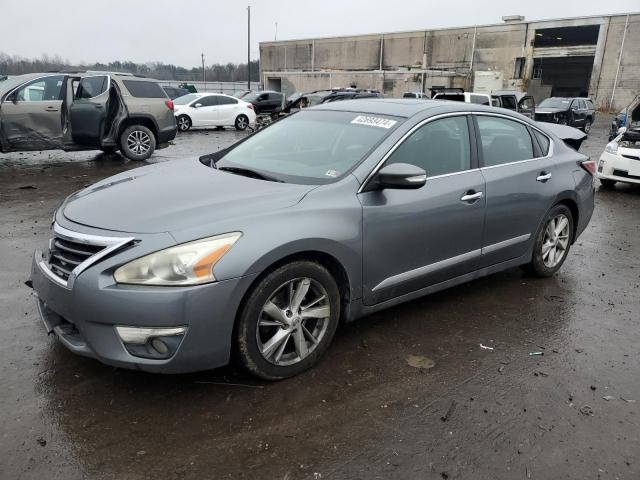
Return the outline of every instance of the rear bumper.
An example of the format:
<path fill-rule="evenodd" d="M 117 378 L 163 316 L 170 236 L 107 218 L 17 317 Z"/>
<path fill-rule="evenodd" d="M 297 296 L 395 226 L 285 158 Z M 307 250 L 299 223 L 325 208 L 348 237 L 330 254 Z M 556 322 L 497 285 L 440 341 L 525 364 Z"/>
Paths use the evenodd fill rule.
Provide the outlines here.
<path fill-rule="evenodd" d="M 162 145 L 167 143 L 175 139 L 177 132 L 177 126 L 174 122 L 174 125 L 167 127 L 158 130 L 158 144 Z"/>
<path fill-rule="evenodd" d="M 86 270 L 79 275 L 71 288 L 67 288 L 51 279 L 40 265 L 41 252 L 36 252 L 32 263 L 31 278 L 37 297 L 39 312 L 47 332 L 55 334 L 62 344 L 76 354 L 93 358 L 112 366 L 158 373 L 182 373 L 210 369 L 228 364 L 230 353 L 235 315 L 243 294 L 253 277 L 245 277 L 192 287 L 155 287 L 120 285 L 106 280 L 99 264 Z M 174 355 L 166 359 L 151 359 L 131 355 L 115 330 L 116 325 L 147 327 L 164 327 L 187 326 L 187 331 Z"/>

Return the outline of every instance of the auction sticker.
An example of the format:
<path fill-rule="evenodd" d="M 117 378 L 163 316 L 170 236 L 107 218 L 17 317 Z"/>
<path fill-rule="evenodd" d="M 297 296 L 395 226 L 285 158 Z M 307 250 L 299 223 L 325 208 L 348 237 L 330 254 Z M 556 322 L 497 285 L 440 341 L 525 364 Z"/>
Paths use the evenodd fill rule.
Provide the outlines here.
<path fill-rule="evenodd" d="M 355 124 L 377 127 L 387 129 L 389 129 L 395 125 L 397 121 L 385 118 L 372 116 L 361 115 L 353 119 L 350 123 Z"/>

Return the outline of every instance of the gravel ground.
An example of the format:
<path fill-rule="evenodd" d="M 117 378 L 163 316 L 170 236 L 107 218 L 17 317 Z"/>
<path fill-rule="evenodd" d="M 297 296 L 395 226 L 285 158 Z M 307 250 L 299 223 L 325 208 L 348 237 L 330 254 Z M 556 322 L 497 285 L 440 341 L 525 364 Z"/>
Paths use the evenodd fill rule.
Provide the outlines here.
<path fill-rule="evenodd" d="M 10 479 L 150 478 L 366 479 L 512 479 L 517 478 L 640 479 L 640 244 L 640 187 L 620 186 L 614 190 L 598 189 L 594 217 L 558 275 L 546 280 L 527 277 L 516 268 L 393 308 L 341 328 L 324 361 L 310 372 L 279 383 L 261 383 L 229 367 L 191 375 L 159 376 L 115 369 L 72 354 L 44 332 L 31 290 L 26 287 L 32 251 L 48 241 L 51 213 L 67 194 L 112 174 L 140 166 L 115 155 L 53 152 L 0 155 L 0 405 L 0 477 Z M 193 131 L 177 136 L 176 145 L 156 153 L 153 162 L 209 153 L 243 138 L 242 132 Z M 595 125 L 583 150 L 596 159 L 606 144 L 608 121 L 603 115 Z"/>

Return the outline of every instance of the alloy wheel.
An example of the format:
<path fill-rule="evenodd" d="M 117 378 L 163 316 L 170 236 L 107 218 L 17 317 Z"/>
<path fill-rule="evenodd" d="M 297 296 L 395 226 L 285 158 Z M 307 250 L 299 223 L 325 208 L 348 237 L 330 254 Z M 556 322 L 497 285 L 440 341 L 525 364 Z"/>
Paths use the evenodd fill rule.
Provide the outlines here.
<path fill-rule="evenodd" d="M 255 332 L 259 351 L 264 359 L 273 364 L 280 366 L 292 365 L 300 362 L 310 355 L 320 343 L 327 331 L 331 312 L 329 297 L 325 288 L 318 281 L 308 278 L 296 278 L 283 284 L 272 293 L 263 307 L 258 319 L 258 327 Z"/>
<path fill-rule="evenodd" d="M 243 130 L 248 127 L 248 122 L 245 116 L 239 116 L 236 121 L 236 126 L 237 124 L 238 129 Z"/>
<path fill-rule="evenodd" d="M 590 130 L 591 124 L 590 120 L 585 123 L 584 132 L 588 134 Z"/>
<path fill-rule="evenodd" d="M 559 214 L 549 220 L 545 229 L 542 245 L 542 259 L 546 267 L 553 268 L 559 264 L 563 260 L 569 246 L 570 226 L 569 220 L 565 214 Z"/>
<path fill-rule="evenodd" d="M 135 130 L 129 134 L 127 138 L 127 145 L 129 149 L 134 153 L 138 155 L 142 155 L 147 153 L 150 149 L 150 145 L 151 141 L 150 137 L 143 131 L 139 130 Z"/>
<path fill-rule="evenodd" d="M 189 129 L 190 125 L 189 126 L 189 121 L 186 116 L 185 118 L 184 116 L 178 119 L 178 124 L 179 128 L 181 131 L 185 131 Z"/>

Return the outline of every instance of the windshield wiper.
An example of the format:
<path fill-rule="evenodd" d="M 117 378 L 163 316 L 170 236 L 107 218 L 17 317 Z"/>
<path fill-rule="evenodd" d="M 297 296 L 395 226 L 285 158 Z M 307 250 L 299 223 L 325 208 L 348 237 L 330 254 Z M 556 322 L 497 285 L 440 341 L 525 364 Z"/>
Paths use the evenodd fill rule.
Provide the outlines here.
<path fill-rule="evenodd" d="M 222 171 L 228 171 L 236 174 L 258 179 L 275 182 L 284 183 L 284 181 L 276 178 L 272 176 L 266 175 L 257 171 L 251 169 L 240 167 L 228 167 L 222 166 L 217 168 Z"/>

